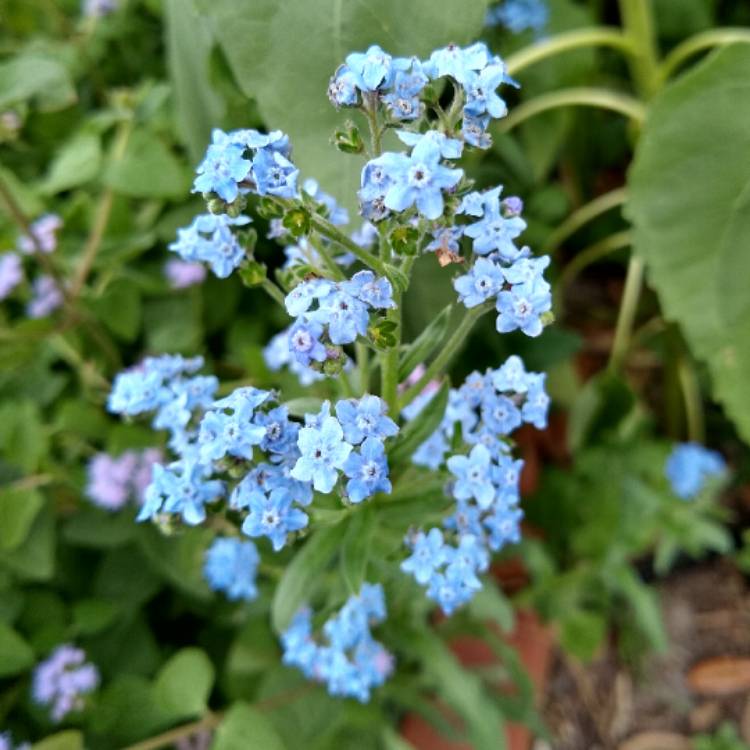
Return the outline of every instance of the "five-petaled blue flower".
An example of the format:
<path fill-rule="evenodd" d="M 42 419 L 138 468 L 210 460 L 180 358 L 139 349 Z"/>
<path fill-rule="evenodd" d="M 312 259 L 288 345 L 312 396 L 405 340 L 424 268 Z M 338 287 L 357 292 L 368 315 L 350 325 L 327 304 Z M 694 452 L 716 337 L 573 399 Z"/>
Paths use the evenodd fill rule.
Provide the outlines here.
<path fill-rule="evenodd" d="M 391 483 L 388 477 L 388 466 L 383 443 L 374 437 L 370 437 L 363 441 L 359 452 L 351 452 L 343 467 L 344 472 L 349 479 L 346 488 L 350 501 L 354 503 L 359 503 L 366 498 L 380 492 L 391 493 Z"/>
<path fill-rule="evenodd" d="M 325 417 L 319 427 L 304 427 L 300 429 L 297 443 L 301 454 L 291 471 L 291 476 L 301 481 L 312 481 L 315 490 L 324 493 L 330 493 L 338 478 L 338 470 L 342 469 L 352 449 L 352 445 L 344 441 L 342 427 L 335 417 Z"/>

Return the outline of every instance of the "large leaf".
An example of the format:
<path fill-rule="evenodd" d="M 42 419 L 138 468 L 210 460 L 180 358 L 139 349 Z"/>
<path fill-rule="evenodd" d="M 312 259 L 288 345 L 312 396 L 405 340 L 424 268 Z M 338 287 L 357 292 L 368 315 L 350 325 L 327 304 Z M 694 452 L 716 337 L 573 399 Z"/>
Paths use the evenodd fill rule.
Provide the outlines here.
<path fill-rule="evenodd" d="M 211 746 L 211 750 L 245 750 L 249 748 L 256 750 L 284 750 L 285 746 L 268 718 L 258 710 L 246 704 L 237 703 L 230 708 L 226 716 L 217 730 L 214 741 Z"/>
<path fill-rule="evenodd" d="M 32 750 L 83 750 L 84 746 L 82 732 L 71 729 L 56 733 L 40 741 L 32 746 Z"/>
<path fill-rule="evenodd" d="M 750 160 L 741 157 L 750 151 L 750 45 L 737 44 L 720 51 L 670 86 L 653 102 L 629 178 L 629 202 L 626 213 L 634 225 L 634 250 L 647 264 L 649 281 L 658 292 L 665 315 L 679 323 L 694 354 L 707 363 L 712 376 L 715 393 L 745 440 L 750 440 L 750 403 L 746 396 L 746 374 L 750 366 L 750 308 L 744 281 L 750 268 L 747 251 L 750 240 L 750 222 L 746 219 L 750 197 Z"/>
<path fill-rule="evenodd" d="M 156 702 L 159 708 L 175 718 L 188 718 L 201 715 L 205 712 L 209 695 L 214 681 L 214 667 L 206 654 L 198 648 L 184 648 L 168 660 L 156 676 L 154 687 Z"/>
<path fill-rule="evenodd" d="M 55 194 L 84 184 L 98 175 L 102 159 L 100 137 L 94 132 L 83 131 L 75 135 L 60 148 L 50 166 L 46 177 L 40 188 L 45 194 Z"/>
<path fill-rule="evenodd" d="M 14 630 L 4 623 L 0 622 L 0 676 L 5 677 L 19 673 L 30 667 L 34 662 L 34 653 L 26 641 Z"/>
<path fill-rule="evenodd" d="M 337 159 L 329 140 L 335 127 L 345 119 L 346 113 L 337 113 L 326 98 L 327 82 L 349 52 L 363 50 L 372 44 L 379 44 L 390 54 L 427 56 L 433 48 L 452 42 L 467 43 L 481 30 L 487 0 L 383 0 L 375 4 L 361 0 L 320 0 L 314 3 L 307 0 L 257 0 L 242 2 L 235 0 L 200 0 L 243 92 L 256 100 L 267 126 L 284 130 L 293 139 L 295 160 L 305 175 L 317 178 L 325 188 L 351 208 L 354 204 L 354 195 L 362 163 L 359 159 L 343 156 Z"/>
<path fill-rule="evenodd" d="M 6 487 L 0 490 L 0 548 L 13 549 L 19 546 L 27 537 L 32 524 L 44 502 L 43 496 L 35 489 Z"/>
<path fill-rule="evenodd" d="M 168 68 L 173 83 L 178 133 L 188 147 L 192 161 L 197 164 L 206 148 L 212 127 L 218 126 L 223 112 L 223 104 L 211 86 L 209 78 L 209 59 L 212 41 L 210 31 L 198 16 L 195 0 L 169 0 L 165 3 L 167 54 Z"/>
<path fill-rule="evenodd" d="M 53 110 L 65 107 L 73 103 L 76 98 L 76 93 L 68 72 L 61 62 L 41 54 L 29 53 L 11 59 L 0 66 L 0 109 L 4 109 L 11 105 L 24 101 L 32 100 L 41 110 Z"/>

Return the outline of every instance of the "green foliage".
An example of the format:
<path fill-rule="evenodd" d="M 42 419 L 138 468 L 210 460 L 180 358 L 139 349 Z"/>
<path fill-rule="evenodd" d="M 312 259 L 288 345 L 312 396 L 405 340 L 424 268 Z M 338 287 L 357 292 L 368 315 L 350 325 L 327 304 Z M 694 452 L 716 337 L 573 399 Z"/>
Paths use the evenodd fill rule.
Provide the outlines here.
<path fill-rule="evenodd" d="M 695 355 L 706 363 L 713 379 L 714 392 L 745 439 L 750 441 L 750 411 L 745 394 L 745 375 L 750 365 L 750 308 L 741 280 L 748 261 L 744 248 L 748 238 L 747 209 L 750 166 L 736 155 L 750 148 L 750 135 L 742 123 L 748 118 L 747 72 L 750 67 L 750 44 L 737 44 L 718 52 L 664 90 L 652 106 L 629 178 L 628 215 L 634 226 L 634 249 L 648 263 L 649 281 L 656 289 L 667 317 L 679 323 Z"/>
<path fill-rule="evenodd" d="M 285 746 L 269 720 L 259 711 L 248 705 L 238 703 L 231 707 L 217 730 L 215 739 L 211 746 L 212 750 L 243 750 L 249 746 L 261 750 L 284 750 Z"/>
<path fill-rule="evenodd" d="M 174 655 L 165 663 L 156 676 L 154 684 L 154 698 L 159 708 L 176 720 L 189 718 L 202 715 L 206 711 L 208 698 L 214 681 L 214 668 L 212 662 L 202 650 L 195 648 L 185 648 Z"/>

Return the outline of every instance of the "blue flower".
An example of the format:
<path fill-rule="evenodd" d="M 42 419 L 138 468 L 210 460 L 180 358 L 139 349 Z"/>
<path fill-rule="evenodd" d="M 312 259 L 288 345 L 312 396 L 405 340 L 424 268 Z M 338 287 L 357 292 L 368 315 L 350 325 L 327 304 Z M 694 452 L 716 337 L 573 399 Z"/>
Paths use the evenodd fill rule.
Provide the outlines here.
<path fill-rule="evenodd" d="M 482 421 L 498 435 L 508 435 L 522 423 L 521 413 L 512 400 L 504 395 L 499 395 L 493 394 L 484 400 L 481 407 Z"/>
<path fill-rule="evenodd" d="M 367 438 L 378 438 L 382 440 L 397 434 L 398 428 L 395 422 L 386 415 L 387 407 L 384 401 L 376 396 L 367 394 L 358 400 L 351 399 L 338 401 L 335 408 L 337 416 L 343 430 L 345 439 L 354 445 L 358 444 Z"/>
<path fill-rule="evenodd" d="M 512 391 L 518 393 L 525 393 L 528 389 L 528 383 L 527 374 L 522 359 L 516 355 L 511 355 L 504 364 L 492 373 L 492 383 L 495 389 L 500 392 Z"/>
<path fill-rule="evenodd" d="M 543 273 L 549 264 L 551 259 L 547 255 L 536 258 L 522 257 L 514 261 L 511 266 L 504 268 L 503 272 L 506 279 L 511 285 L 522 284 L 546 284 L 543 277 Z"/>
<path fill-rule="evenodd" d="M 292 355 L 291 351 L 290 336 L 292 328 L 287 328 L 272 338 L 263 350 L 263 356 L 266 366 L 272 371 L 277 371 L 286 366 L 297 376 L 302 386 L 308 386 L 317 381 L 324 379 L 323 375 L 298 361 L 297 357 Z M 298 341 L 304 349 L 306 343 Z M 323 346 L 322 352 L 325 357 L 325 350 Z M 320 348 L 317 352 L 320 356 Z M 322 334 L 322 326 L 320 329 Z"/>
<path fill-rule="evenodd" d="M 196 170 L 198 174 L 194 181 L 193 192 L 210 193 L 216 193 L 220 198 L 228 203 L 233 203 L 239 194 L 239 183 L 243 181 L 250 172 L 251 162 L 243 157 L 245 150 L 243 146 L 227 141 L 219 143 L 215 134 L 214 141 L 208 148 L 204 159 Z"/>
<path fill-rule="evenodd" d="M 206 463 L 218 460 L 227 455 L 251 460 L 253 456 L 253 447 L 261 444 L 266 435 L 266 427 L 250 422 L 247 414 L 240 412 L 228 415 L 221 411 L 212 410 L 205 413 L 200 424 L 198 439 L 200 450 L 201 460 Z"/>
<path fill-rule="evenodd" d="M 327 350 L 320 340 L 323 334 L 323 326 L 313 322 L 309 323 L 297 322 L 289 329 L 288 340 L 289 351 L 293 354 L 297 362 L 306 367 L 313 361 L 324 362 L 327 357 Z"/>
<path fill-rule="evenodd" d="M 480 257 L 467 274 L 454 279 L 453 285 L 459 296 L 459 300 L 468 308 L 474 307 L 497 295 L 502 289 L 505 281 L 502 268 L 491 260 Z"/>
<path fill-rule="evenodd" d="M 309 314 L 310 319 L 327 326 L 329 339 L 333 344 L 340 345 L 354 342 L 358 336 L 366 336 L 369 319 L 369 314 L 365 304 L 340 288 L 339 290 L 321 299 L 319 309 Z"/>
<path fill-rule="evenodd" d="M 426 467 L 436 471 L 442 464 L 449 449 L 449 445 L 444 436 L 442 430 L 438 429 L 418 447 L 412 456 L 412 462 L 416 465 Z"/>
<path fill-rule="evenodd" d="M 341 284 L 344 290 L 370 307 L 376 309 L 388 309 L 397 307 L 392 297 L 393 289 L 389 279 L 382 277 L 376 277 L 372 271 L 364 270 L 358 272 L 348 281 Z"/>
<path fill-rule="evenodd" d="M 205 520 L 206 515 L 204 507 L 205 503 L 215 500 L 224 493 L 224 485 L 220 480 L 206 480 L 207 467 L 196 462 L 182 461 L 173 463 L 166 467 L 159 464 L 154 464 L 151 484 L 147 488 L 144 503 L 137 517 L 138 522 L 150 519 L 162 513 L 180 515 L 187 525 L 196 525 Z"/>
<path fill-rule="evenodd" d="M 345 65 L 341 65 L 330 80 L 327 92 L 328 97 L 332 104 L 337 107 L 348 106 L 356 106 L 358 102 L 358 76 Z"/>
<path fill-rule="evenodd" d="M 507 107 L 503 99 L 497 95 L 496 89 L 508 80 L 504 64 L 491 64 L 479 72 L 468 71 L 464 84 L 466 95 L 466 103 L 464 107 L 464 113 L 474 117 L 480 117 L 486 114 L 493 118 L 498 119 L 504 117 L 507 113 Z"/>
<path fill-rule="evenodd" d="M 287 454 L 296 447 L 299 425 L 289 419 L 287 407 L 280 406 L 266 413 L 257 413 L 254 419 L 255 424 L 265 429 L 265 434 L 260 444 L 261 450 L 280 455 Z"/>
<path fill-rule="evenodd" d="M 220 538 L 215 539 L 206 552 L 203 571 L 206 579 L 212 589 L 216 591 L 223 591 L 230 600 L 254 600 L 257 596 L 256 576 L 260 558 L 254 543 L 247 541 L 241 541 L 235 538 Z"/>
<path fill-rule="evenodd" d="M 528 388 L 521 412 L 524 421 L 533 425 L 539 429 L 544 429 L 547 425 L 547 416 L 550 400 L 545 389 L 545 385 L 546 373 L 530 373 L 527 377 Z"/>
<path fill-rule="evenodd" d="M 726 471 L 726 464 L 722 456 L 717 452 L 706 448 L 696 442 L 688 442 L 675 445 L 665 464 L 665 474 L 671 485 L 673 492 L 686 501 L 698 495 L 704 487 L 708 478 L 723 475 Z"/>
<path fill-rule="evenodd" d="M 492 481 L 491 472 L 491 457 L 484 445 L 475 445 L 468 456 L 459 455 L 451 456 L 447 462 L 448 469 L 457 478 L 454 486 L 453 493 L 458 500 L 465 500 L 473 497 L 483 509 L 489 507 L 494 499 L 496 491 Z"/>
<path fill-rule="evenodd" d="M 53 722 L 59 722 L 70 713 L 81 711 L 85 706 L 85 696 L 98 688 L 100 680 L 99 672 L 95 665 L 86 661 L 86 653 L 70 644 L 61 644 L 48 657 L 34 669 L 31 692 L 35 703 L 49 707 Z"/>
<path fill-rule="evenodd" d="M 247 505 L 249 513 L 242 525 L 242 532 L 251 538 L 266 537 L 271 541 L 274 551 L 278 551 L 284 547 L 289 533 L 302 529 L 307 525 L 309 519 L 306 513 L 293 506 L 293 499 L 287 488 L 274 488 L 268 495 L 260 491 L 248 492 Z"/>
<path fill-rule="evenodd" d="M 462 134 L 466 143 L 480 149 L 487 149 L 491 147 L 492 143 L 491 136 L 486 132 L 491 118 L 489 115 L 483 115 L 478 117 L 465 113 L 462 122 Z"/>
<path fill-rule="evenodd" d="M 257 191 L 260 195 L 272 195 L 289 199 L 297 197 L 297 187 L 296 182 L 299 172 L 292 162 L 279 152 L 271 149 L 260 149 L 252 160 L 252 172 L 256 183 Z"/>
<path fill-rule="evenodd" d="M 507 544 L 520 542 L 521 536 L 521 530 L 520 523 L 523 517 L 523 511 L 517 507 L 505 507 L 498 505 L 493 510 L 491 514 L 485 518 L 484 524 L 489 534 L 488 544 L 493 551 L 498 551 Z"/>
<path fill-rule="evenodd" d="M 396 211 L 403 211 L 415 205 L 420 213 L 428 219 L 436 219 L 442 214 L 444 206 L 442 191 L 455 187 L 463 176 L 463 170 L 446 167 L 440 163 L 441 148 L 433 138 L 422 137 L 413 149 L 410 156 L 399 153 L 387 153 L 368 163 L 365 168 L 367 178 L 363 173 L 363 187 L 373 180 L 373 167 L 382 167 L 389 183 L 383 195 L 383 203 L 386 208 Z M 360 197 L 364 198 L 367 193 L 360 192 Z M 367 174 L 368 166 L 372 170 Z"/>
<path fill-rule="evenodd" d="M 451 44 L 446 47 L 433 51 L 430 56 L 429 61 L 424 64 L 424 68 L 428 75 L 433 79 L 445 76 L 450 76 L 460 83 L 464 83 L 469 72 L 479 70 L 485 67 L 491 58 L 485 43 L 478 42 L 466 48 L 462 48 L 455 44 Z"/>
<path fill-rule="evenodd" d="M 338 470 L 342 469 L 352 449 L 352 445 L 343 441 L 343 431 L 337 419 L 333 417 L 325 417 L 319 427 L 304 427 L 300 429 L 297 442 L 301 455 L 291 472 L 291 476 L 301 481 L 312 481 L 315 490 L 324 493 L 330 493 L 338 478 Z"/>
<path fill-rule="evenodd" d="M 397 137 L 406 145 L 413 148 L 421 144 L 423 149 L 429 146 L 434 146 L 439 150 L 440 156 L 446 159 L 457 159 L 462 155 L 463 145 L 461 140 L 448 137 L 443 133 L 437 130 L 429 130 L 424 133 L 417 133 L 407 130 L 398 130 L 396 133 Z"/>
<path fill-rule="evenodd" d="M 350 454 L 343 466 L 344 473 L 350 480 L 345 487 L 349 498 L 352 503 L 359 503 L 378 492 L 391 493 L 391 483 L 388 478 L 388 466 L 382 441 L 370 436 L 362 443 L 359 453 L 355 451 Z"/>
<path fill-rule="evenodd" d="M 479 221 L 469 225 L 465 228 L 464 233 L 473 239 L 473 246 L 474 252 L 480 255 L 486 255 L 497 250 L 503 260 L 510 262 L 514 261 L 520 256 L 521 252 L 512 241 L 526 229 L 526 223 L 518 216 L 505 217 L 501 210 L 499 196 L 502 188 L 498 187 L 484 194 L 484 211 L 483 218 Z"/>
<path fill-rule="evenodd" d="M 513 33 L 517 34 L 529 29 L 539 32 L 546 26 L 549 15 L 549 8 L 544 0 L 503 0 L 503 2 L 488 10 L 485 22 L 487 26 L 502 25 Z"/>
<path fill-rule="evenodd" d="M 519 284 L 514 286 L 508 291 L 498 293 L 496 307 L 498 314 L 496 328 L 498 332 L 505 333 L 519 329 L 529 336 L 535 337 L 541 334 L 543 327 L 541 316 L 551 309 L 551 294 L 548 286 L 545 281 L 543 284 Z"/>
<path fill-rule="evenodd" d="M 400 564 L 401 571 L 412 574 L 416 581 L 421 585 L 426 585 L 430 580 L 435 572 L 449 560 L 449 550 L 445 546 L 442 532 L 437 528 L 432 528 L 426 535 L 423 531 L 419 531 L 411 542 L 412 554 Z"/>
<path fill-rule="evenodd" d="M 282 463 L 261 463 L 253 467 L 233 490 L 229 503 L 233 509 L 243 509 L 249 507 L 253 494 L 259 492 L 267 494 L 276 489 L 283 489 L 289 494 L 293 502 L 303 506 L 309 505 L 313 498 L 312 486 L 307 482 L 300 482 L 290 476 L 290 466 L 286 462 Z"/>
<path fill-rule="evenodd" d="M 374 91 L 381 87 L 387 87 L 390 83 L 393 70 L 392 57 L 386 53 L 378 45 L 371 45 L 365 53 L 351 53 L 345 58 L 346 66 L 354 75 L 358 88 L 364 91 Z"/>

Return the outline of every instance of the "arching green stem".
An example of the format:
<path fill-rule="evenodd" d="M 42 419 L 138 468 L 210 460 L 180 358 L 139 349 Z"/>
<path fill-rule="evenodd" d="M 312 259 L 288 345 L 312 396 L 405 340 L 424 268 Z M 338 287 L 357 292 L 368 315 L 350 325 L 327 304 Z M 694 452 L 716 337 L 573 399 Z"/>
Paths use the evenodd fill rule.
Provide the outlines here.
<path fill-rule="evenodd" d="M 678 44 L 665 58 L 660 67 L 660 77 L 662 83 L 675 73 L 690 57 L 700 52 L 716 47 L 736 43 L 750 43 L 750 29 L 734 28 L 728 27 L 714 29 L 697 34 Z"/>
<path fill-rule="evenodd" d="M 530 118 L 549 110 L 572 106 L 586 106 L 604 109 L 616 112 L 629 118 L 640 125 L 644 121 L 646 112 L 644 105 L 638 100 L 629 95 L 604 89 L 589 87 L 577 87 L 552 92 L 535 97 L 519 105 L 509 116 L 498 122 L 497 127 L 500 132 L 507 132 Z"/>
<path fill-rule="evenodd" d="M 588 47 L 601 46 L 618 49 L 626 52 L 630 50 L 630 41 L 619 29 L 612 27 L 592 27 L 561 33 L 525 48 L 509 56 L 506 61 L 509 74 L 513 76 L 535 63 L 564 52 Z"/>

